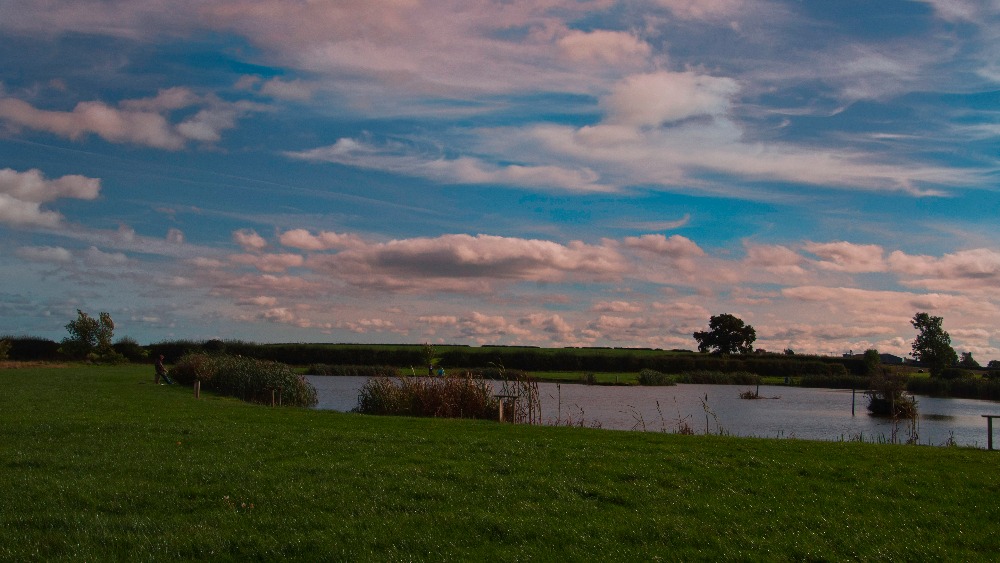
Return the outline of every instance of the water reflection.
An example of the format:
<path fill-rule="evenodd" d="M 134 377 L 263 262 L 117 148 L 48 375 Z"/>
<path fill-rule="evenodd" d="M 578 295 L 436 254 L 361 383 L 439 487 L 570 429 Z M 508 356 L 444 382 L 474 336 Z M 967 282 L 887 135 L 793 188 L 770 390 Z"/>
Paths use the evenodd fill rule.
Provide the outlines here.
<path fill-rule="evenodd" d="M 721 433 L 743 436 L 833 440 L 890 441 L 894 436 L 898 442 L 913 437 L 919 444 L 942 445 L 953 443 L 964 446 L 985 447 L 987 441 L 984 415 L 1000 415 L 1000 403 L 965 399 L 943 399 L 918 396 L 919 415 L 914 426 L 908 422 L 894 425 L 892 421 L 866 414 L 867 397 L 849 390 L 814 389 L 793 387 L 759 386 L 760 400 L 741 399 L 740 394 L 748 390 L 747 386 L 679 385 L 671 387 L 591 386 L 572 384 L 539 383 L 543 422 L 550 424 L 569 424 L 608 429 L 677 432 L 685 423 L 696 433 Z M 358 393 L 366 378 L 309 376 L 309 380 L 317 389 L 320 409 L 348 411 L 356 406 Z"/>

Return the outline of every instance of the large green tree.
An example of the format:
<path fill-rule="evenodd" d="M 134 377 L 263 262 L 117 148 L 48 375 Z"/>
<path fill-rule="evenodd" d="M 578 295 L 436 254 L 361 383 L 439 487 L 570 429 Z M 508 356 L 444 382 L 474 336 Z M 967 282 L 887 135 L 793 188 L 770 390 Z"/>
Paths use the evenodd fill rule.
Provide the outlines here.
<path fill-rule="evenodd" d="M 943 318 L 930 315 L 924 312 L 918 312 L 911 321 L 912 326 L 920 332 L 912 344 L 912 354 L 914 358 L 928 366 L 931 376 L 936 377 L 940 376 L 945 368 L 952 366 L 958 362 L 958 356 L 952 347 L 950 335 L 943 328 Z"/>
<path fill-rule="evenodd" d="M 102 311 L 97 319 L 78 309 L 78 315 L 77 319 L 68 323 L 66 328 L 70 335 L 62 341 L 62 352 L 72 358 L 80 359 L 85 358 L 93 354 L 100 358 L 108 358 L 116 356 L 112 343 L 113 334 L 115 326 L 110 314 Z"/>
<path fill-rule="evenodd" d="M 744 353 L 751 353 L 756 336 L 755 330 L 751 325 L 745 324 L 743 320 L 731 314 L 721 314 L 710 318 L 709 331 L 697 331 L 692 335 L 698 342 L 698 348 L 700 352 L 712 351 L 723 354 Z"/>

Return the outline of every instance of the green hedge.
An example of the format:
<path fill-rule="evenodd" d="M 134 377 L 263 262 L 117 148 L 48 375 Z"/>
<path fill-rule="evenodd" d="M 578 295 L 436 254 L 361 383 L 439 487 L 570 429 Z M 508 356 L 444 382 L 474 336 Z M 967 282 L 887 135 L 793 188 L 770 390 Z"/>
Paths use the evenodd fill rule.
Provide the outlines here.
<path fill-rule="evenodd" d="M 399 375 L 399 370 L 391 366 L 340 365 L 320 364 L 312 364 L 305 369 L 306 373 L 311 375 L 334 376 L 375 377 L 395 377 Z"/>
<path fill-rule="evenodd" d="M 624 348 L 553 348 L 486 346 L 482 347 L 436 345 L 435 355 L 446 370 L 465 369 L 486 369 L 496 366 L 529 372 L 548 371 L 574 371 L 591 373 L 636 372 L 646 369 L 672 374 L 694 371 L 733 372 L 751 372 L 762 376 L 797 377 L 812 375 L 865 375 L 865 365 L 859 359 L 797 355 L 791 356 L 773 354 L 728 356 L 690 352 Z M 392 366 L 405 370 L 412 368 L 425 371 L 424 347 L 419 345 L 258 344 L 236 341 L 212 341 L 205 342 L 179 341 L 158 343 L 149 346 L 151 358 L 164 354 L 170 363 L 187 353 L 223 351 L 228 354 L 303 366 L 315 364 L 354 366 Z"/>

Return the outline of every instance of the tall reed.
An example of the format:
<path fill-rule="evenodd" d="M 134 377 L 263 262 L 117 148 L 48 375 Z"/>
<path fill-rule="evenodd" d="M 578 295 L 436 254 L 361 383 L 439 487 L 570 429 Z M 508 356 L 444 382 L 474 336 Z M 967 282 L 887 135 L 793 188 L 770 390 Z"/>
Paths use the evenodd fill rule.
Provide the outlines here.
<path fill-rule="evenodd" d="M 365 414 L 397 415 L 408 416 L 488 419 L 496 419 L 499 415 L 499 401 L 490 382 L 465 374 L 434 377 L 400 376 L 395 378 L 375 377 L 368 380 L 360 389 L 356 411 Z"/>
<path fill-rule="evenodd" d="M 267 404 L 277 401 L 284 405 L 295 406 L 313 406 L 317 404 L 316 390 L 301 376 L 295 374 L 289 366 L 275 362 L 235 356 L 196 353 L 186 355 L 178 360 L 170 374 L 178 383 L 190 385 L 199 380 L 203 389 L 226 395 L 233 396 L 249 402 Z"/>

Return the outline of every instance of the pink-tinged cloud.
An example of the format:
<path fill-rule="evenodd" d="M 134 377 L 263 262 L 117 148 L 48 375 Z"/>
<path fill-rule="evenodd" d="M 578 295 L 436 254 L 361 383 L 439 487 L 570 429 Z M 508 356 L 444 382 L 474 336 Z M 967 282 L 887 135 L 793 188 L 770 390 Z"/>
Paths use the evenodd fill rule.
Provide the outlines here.
<path fill-rule="evenodd" d="M 740 90 L 736 80 L 723 77 L 716 77 L 689 72 L 675 72 L 661 71 L 654 73 L 630 76 L 619 83 L 601 103 L 607 113 L 606 124 L 633 127 L 655 127 L 697 116 L 724 115 L 729 111 L 732 97 Z"/>
<path fill-rule="evenodd" d="M 946 254 L 939 258 L 925 255 L 909 255 L 899 251 L 894 251 L 889 255 L 888 262 L 892 271 L 909 277 L 904 283 L 910 285 L 948 291 L 977 290 L 995 291 L 1000 285 L 1000 252 L 989 249 L 981 248 Z"/>
<path fill-rule="evenodd" d="M 230 262 L 240 265 L 251 266 L 263 272 L 274 273 L 284 272 L 290 268 L 301 267 L 304 263 L 304 258 L 299 254 L 281 253 L 279 254 L 238 254 L 229 256 Z"/>
<path fill-rule="evenodd" d="M 590 310 L 594 312 L 632 313 L 636 313 L 645 310 L 645 306 L 642 304 L 624 301 L 603 301 L 594 304 Z"/>
<path fill-rule="evenodd" d="M 692 20 L 708 20 L 734 16 L 739 14 L 741 10 L 746 9 L 747 2 L 743 0 L 655 0 L 655 3 L 668 8 L 677 18 Z"/>
<path fill-rule="evenodd" d="M 187 263 L 196 268 L 206 270 L 217 270 L 225 266 L 225 262 L 217 259 L 204 257 L 196 257 L 186 261 Z"/>
<path fill-rule="evenodd" d="M 268 247 L 268 242 L 252 229 L 241 229 L 233 232 L 232 236 L 234 241 L 246 251 L 260 251 Z"/>
<path fill-rule="evenodd" d="M 273 78 L 262 85 L 260 90 L 262 94 L 283 100 L 304 101 L 311 99 L 317 89 L 317 85 L 300 80 L 291 80 L 287 81 L 276 78 Z"/>
<path fill-rule="evenodd" d="M 596 64 L 616 64 L 641 63 L 651 54 L 651 46 L 630 33 L 616 31 L 600 30 L 589 32 L 574 30 L 569 32 L 558 40 L 557 44 L 567 58 L 574 61 Z"/>
<path fill-rule="evenodd" d="M 65 263 L 72 261 L 72 255 L 70 251 L 62 247 L 38 246 L 30 246 L 28 247 L 20 247 L 14 252 L 18 257 L 32 262 Z"/>
<path fill-rule="evenodd" d="M 123 265 L 128 262 L 128 258 L 124 253 L 118 252 L 105 252 L 91 245 L 83 254 L 83 258 L 85 263 L 92 266 L 114 266 Z"/>
<path fill-rule="evenodd" d="M 552 315 L 536 314 L 531 314 L 519 319 L 518 323 L 522 326 L 539 329 L 548 334 L 556 335 L 562 339 L 569 337 L 573 332 L 573 327 L 561 316 L 557 314 Z"/>
<path fill-rule="evenodd" d="M 40 130 L 76 141 L 87 135 L 96 135 L 112 143 L 129 143 L 170 150 L 180 150 L 190 141 L 209 143 L 220 140 L 222 131 L 232 128 L 240 115 L 257 107 L 243 102 L 225 102 L 214 97 L 200 98 L 185 88 L 162 90 L 152 98 L 122 101 L 117 108 L 95 101 L 80 102 L 70 111 L 42 110 L 16 98 L 0 98 L 0 120 L 11 126 Z M 186 108 L 197 103 L 205 107 L 176 124 L 170 123 L 166 114 L 174 110 Z"/>
<path fill-rule="evenodd" d="M 256 296 L 238 300 L 238 303 L 244 305 L 251 305 L 259 307 L 274 308 L 278 302 L 277 298 L 269 296 Z"/>
<path fill-rule="evenodd" d="M 637 237 L 625 237 L 624 242 L 627 247 L 667 256 L 675 259 L 703 257 L 705 253 L 698 245 L 689 239 L 680 235 L 673 235 L 669 238 L 661 234 L 650 234 Z"/>
<path fill-rule="evenodd" d="M 753 268 L 759 268 L 773 274 L 785 276 L 800 276 L 806 273 L 802 265 L 804 261 L 803 257 L 786 246 L 776 245 L 745 244 L 746 253 L 745 264 Z"/>
<path fill-rule="evenodd" d="M 54 180 L 46 179 L 42 173 L 35 168 L 22 173 L 9 168 L 0 169 L 0 223 L 16 226 L 27 227 L 31 226 L 52 228 L 62 226 L 63 216 L 57 212 L 42 209 L 42 204 L 62 198 L 70 198 L 92 200 L 98 197 L 100 189 L 100 180 L 77 175 L 66 175 Z"/>
<path fill-rule="evenodd" d="M 398 174 L 424 178 L 448 184 L 482 184 L 528 188 L 564 190 L 578 192 L 613 192 L 615 187 L 601 183 L 599 175 L 587 167 L 564 167 L 547 164 L 535 164 L 531 163 L 498 165 L 478 158 L 469 157 L 447 158 L 440 155 L 428 155 L 398 144 L 379 146 L 362 140 L 342 138 L 332 145 L 303 151 L 285 153 L 288 157 L 317 162 L 328 162 L 364 168 L 389 171 Z"/>
<path fill-rule="evenodd" d="M 855 244 L 843 241 L 838 242 L 822 243 L 809 242 L 804 245 L 804 249 L 820 258 L 817 264 L 821 269 L 854 273 L 875 272 L 881 272 L 886 270 L 883 247 L 876 245 L 867 245 Z"/>
<path fill-rule="evenodd" d="M 243 275 L 225 278 L 216 284 L 212 293 L 241 296 L 252 296 L 264 294 L 273 294 L 295 296 L 303 299 L 328 294 L 328 285 L 319 283 L 295 276 L 285 275 L 264 274 L 262 275 Z"/>
<path fill-rule="evenodd" d="M 566 280 L 616 280 L 627 268 L 627 263 L 612 245 L 596 246 L 574 241 L 564 245 L 550 241 L 481 235 L 474 236 L 459 234 L 438 237 L 398 240 L 349 249 L 334 255 L 311 255 L 306 265 L 337 275 L 353 284 L 405 289 L 446 290 L 450 287 L 489 291 L 495 281 L 525 281 L 554 282 Z"/>
<path fill-rule="evenodd" d="M 305 229 L 293 229 L 279 235 L 279 241 L 283 246 L 310 251 L 333 250 L 341 250 L 349 248 L 362 246 L 364 242 L 360 237 L 354 234 L 323 231 L 314 235 Z"/>

